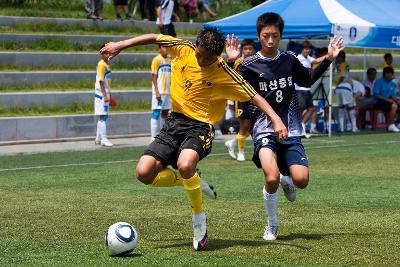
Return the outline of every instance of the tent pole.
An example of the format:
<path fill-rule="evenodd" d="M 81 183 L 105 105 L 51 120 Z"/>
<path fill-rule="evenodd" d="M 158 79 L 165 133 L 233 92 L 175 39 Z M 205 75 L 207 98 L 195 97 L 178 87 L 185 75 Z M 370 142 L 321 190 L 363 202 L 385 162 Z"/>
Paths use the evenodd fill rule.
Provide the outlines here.
<path fill-rule="evenodd" d="M 363 82 L 366 78 L 366 62 L 367 54 L 367 50 L 368 49 L 364 48 L 364 52 L 363 63 Z"/>
<path fill-rule="evenodd" d="M 333 68 L 332 63 L 329 68 L 329 94 L 328 99 L 329 97 L 329 102 L 328 111 L 329 109 L 328 118 L 328 136 L 331 137 L 331 133 L 332 115 L 332 96 L 333 72 Z"/>

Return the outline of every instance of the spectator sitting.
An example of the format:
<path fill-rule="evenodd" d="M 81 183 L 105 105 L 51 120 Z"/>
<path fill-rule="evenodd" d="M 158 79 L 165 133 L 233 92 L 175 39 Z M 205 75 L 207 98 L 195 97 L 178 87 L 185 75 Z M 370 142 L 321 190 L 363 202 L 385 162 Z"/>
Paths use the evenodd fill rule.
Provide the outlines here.
<path fill-rule="evenodd" d="M 373 90 L 374 100 L 374 108 L 382 111 L 386 113 L 387 120 L 388 125 L 388 131 L 395 132 L 400 132 L 394 123 L 395 121 L 395 117 L 397 112 L 399 99 L 396 97 L 397 93 L 397 86 L 395 82 L 393 82 L 394 72 L 393 67 L 386 67 L 383 69 L 383 73 L 382 77 L 375 82 Z"/>
<path fill-rule="evenodd" d="M 369 68 L 366 73 L 367 75 L 366 79 L 363 81 L 363 85 L 366 87 L 370 87 L 368 88 L 372 89 L 374 88 L 374 84 L 376 80 L 377 72 L 378 71 L 374 68 Z"/>
<path fill-rule="evenodd" d="M 193 18 L 197 17 L 197 16 L 199 12 L 197 5 L 197 0 L 181 0 L 181 4 L 184 8 L 186 16 L 189 18 Z"/>
<path fill-rule="evenodd" d="M 371 88 L 367 86 L 365 86 L 361 83 L 356 80 L 352 80 L 353 86 L 353 92 L 355 100 L 356 111 L 358 115 L 359 119 L 360 117 L 361 126 L 365 125 L 365 116 L 366 110 L 370 110 L 373 109 L 374 103 L 374 98 L 372 97 Z"/>
<path fill-rule="evenodd" d="M 115 16 L 116 16 L 115 20 L 120 21 L 122 21 L 122 18 L 119 12 L 120 12 L 121 9 L 123 9 L 125 13 L 125 19 L 127 20 L 131 20 L 132 18 L 129 14 L 128 4 L 128 0 L 114 0 Z"/>
<path fill-rule="evenodd" d="M 384 62 L 384 67 L 394 67 L 392 66 L 393 62 L 393 57 L 391 53 L 386 53 L 385 55 L 384 53 L 384 58 L 385 64 Z"/>

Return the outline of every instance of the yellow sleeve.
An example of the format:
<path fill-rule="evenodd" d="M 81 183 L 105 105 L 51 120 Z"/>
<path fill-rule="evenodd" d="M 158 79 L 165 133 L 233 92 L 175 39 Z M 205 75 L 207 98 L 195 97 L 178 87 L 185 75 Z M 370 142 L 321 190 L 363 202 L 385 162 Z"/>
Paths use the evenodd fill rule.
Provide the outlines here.
<path fill-rule="evenodd" d="M 160 64 L 159 65 L 160 61 L 158 60 L 158 56 L 157 56 L 153 58 L 151 65 L 151 72 L 153 75 L 157 75 L 158 73 L 158 71 Z"/>
<path fill-rule="evenodd" d="M 223 98 L 229 100 L 236 100 L 241 102 L 245 102 L 251 100 L 257 93 L 253 87 L 238 73 L 227 65 L 224 61 L 221 61 L 221 68 L 225 71 L 225 75 L 221 75 L 223 80 L 224 85 L 219 92 L 221 93 Z"/>
<path fill-rule="evenodd" d="M 105 62 L 101 60 L 102 61 L 99 61 L 97 68 L 97 73 L 99 81 L 103 81 L 104 82 L 106 67 Z"/>
<path fill-rule="evenodd" d="M 172 59 L 187 55 L 191 53 L 195 50 L 195 46 L 192 42 L 179 39 L 171 36 L 165 35 L 159 34 L 161 35 L 158 35 L 155 43 L 160 45 L 166 48 L 167 49 L 167 53 L 171 55 Z"/>

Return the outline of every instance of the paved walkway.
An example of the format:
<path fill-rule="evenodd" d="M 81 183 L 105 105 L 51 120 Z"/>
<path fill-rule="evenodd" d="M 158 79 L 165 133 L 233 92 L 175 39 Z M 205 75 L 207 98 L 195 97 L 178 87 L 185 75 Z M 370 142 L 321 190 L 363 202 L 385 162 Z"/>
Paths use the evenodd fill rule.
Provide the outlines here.
<path fill-rule="evenodd" d="M 72 140 L 70 141 L 52 142 L 40 143 L 36 143 L 5 145 L 0 145 L 0 156 L 23 154 L 30 154 L 41 153 L 54 152 L 77 151 L 86 151 L 102 149 L 109 149 L 94 144 L 94 140 Z M 150 143 L 150 139 L 149 135 L 144 137 L 115 138 L 110 139 L 116 148 L 129 147 L 145 146 Z M 224 135 L 218 136 L 214 139 L 222 141 L 233 137 L 233 135 Z"/>

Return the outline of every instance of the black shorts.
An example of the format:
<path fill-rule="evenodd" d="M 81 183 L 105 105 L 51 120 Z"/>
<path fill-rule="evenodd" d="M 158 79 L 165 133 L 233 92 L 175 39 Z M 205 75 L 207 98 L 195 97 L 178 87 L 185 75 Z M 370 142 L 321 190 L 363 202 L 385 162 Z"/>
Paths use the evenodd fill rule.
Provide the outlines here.
<path fill-rule="evenodd" d="M 308 160 L 303 146 L 300 137 L 290 137 L 283 141 L 279 143 L 277 136 L 273 135 L 269 135 L 256 141 L 254 145 L 254 152 L 252 160 L 258 168 L 262 168 L 261 163 L 259 156 L 259 152 L 262 147 L 265 147 L 270 149 L 276 154 L 277 158 L 277 163 L 279 170 L 281 174 L 286 176 L 290 174 L 289 165 L 302 165 L 308 167 Z"/>
<path fill-rule="evenodd" d="M 296 91 L 298 100 L 299 108 L 302 110 L 306 110 L 314 107 L 313 104 L 312 95 L 310 91 L 302 90 L 298 90 Z"/>
<path fill-rule="evenodd" d="M 236 114 L 237 118 L 245 120 L 245 119 L 249 120 L 250 119 L 250 115 L 248 111 L 249 106 L 250 102 L 238 102 L 237 108 L 236 110 Z"/>
<path fill-rule="evenodd" d="M 113 3 L 114 1 L 114 5 L 120 5 L 125 6 L 123 5 L 128 5 L 128 0 L 114 0 Z"/>
<path fill-rule="evenodd" d="M 161 162 L 164 167 L 170 165 L 177 170 L 177 160 L 181 151 L 184 149 L 192 149 L 198 153 L 200 160 L 207 156 L 211 151 L 215 131 L 213 125 L 191 119 L 180 113 L 172 112 L 167 118 L 162 129 L 155 139 L 145 150 L 143 154 L 152 156 Z"/>
<path fill-rule="evenodd" d="M 390 102 L 382 100 L 383 99 L 375 99 L 377 100 L 374 106 L 374 109 L 376 109 L 380 110 L 384 112 L 390 112 L 391 110 L 392 104 Z"/>

